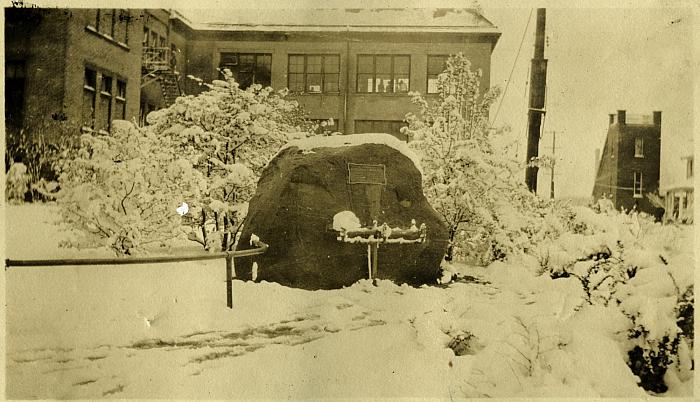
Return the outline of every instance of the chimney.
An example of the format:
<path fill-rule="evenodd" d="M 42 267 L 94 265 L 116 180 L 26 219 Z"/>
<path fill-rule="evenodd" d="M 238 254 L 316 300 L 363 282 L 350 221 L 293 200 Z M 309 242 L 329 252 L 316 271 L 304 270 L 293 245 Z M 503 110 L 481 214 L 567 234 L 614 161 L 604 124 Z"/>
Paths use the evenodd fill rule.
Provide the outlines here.
<path fill-rule="evenodd" d="M 615 114 L 609 114 L 609 123 L 610 125 L 614 124 L 615 120 Z"/>
<path fill-rule="evenodd" d="M 618 110 L 617 112 L 618 120 L 618 124 L 621 125 L 625 125 L 626 123 L 626 111 L 624 110 Z"/>
<path fill-rule="evenodd" d="M 656 126 L 660 126 L 661 124 L 661 111 L 653 111 L 653 124 Z"/>

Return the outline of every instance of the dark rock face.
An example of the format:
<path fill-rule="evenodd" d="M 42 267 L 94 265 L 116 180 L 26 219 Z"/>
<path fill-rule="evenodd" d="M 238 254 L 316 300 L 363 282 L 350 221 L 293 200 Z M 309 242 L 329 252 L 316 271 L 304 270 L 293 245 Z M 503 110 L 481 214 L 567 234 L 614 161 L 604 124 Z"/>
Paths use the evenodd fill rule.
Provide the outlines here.
<path fill-rule="evenodd" d="M 447 231 L 439 216 L 428 203 L 422 191 L 421 174 L 410 159 L 392 147 L 381 144 L 361 144 L 352 146 L 315 148 L 311 153 L 292 146 L 281 151 L 268 165 L 259 180 L 256 193 L 251 202 L 238 249 L 248 249 L 252 233 L 270 246 L 264 255 L 235 259 L 237 277 L 246 280 L 252 279 L 252 262 L 257 263 L 257 281 L 264 280 L 306 289 L 327 289 L 347 286 L 368 276 L 367 244 L 350 244 L 337 241 L 337 232 L 332 229 L 334 214 L 347 210 L 354 212 L 364 226 L 371 226 L 367 185 L 348 183 L 348 163 L 386 165 L 386 185 L 381 186 L 381 200 L 377 219 L 380 225 L 385 222 L 392 227 L 409 228 L 412 219 L 427 225 L 427 240 L 422 244 L 380 244 L 378 251 L 378 278 L 416 285 L 435 282 L 447 245 Z"/>

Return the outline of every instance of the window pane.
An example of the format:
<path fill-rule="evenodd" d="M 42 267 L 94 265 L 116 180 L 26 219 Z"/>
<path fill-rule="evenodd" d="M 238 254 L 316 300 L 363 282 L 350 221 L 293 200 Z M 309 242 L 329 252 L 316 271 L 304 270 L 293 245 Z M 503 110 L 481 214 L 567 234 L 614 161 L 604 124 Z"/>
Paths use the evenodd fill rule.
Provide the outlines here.
<path fill-rule="evenodd" d="M 109 94 L 113 93 L 112 92 L 112 78 L 107 76 L 102 76 L 100 91 Z"/>
<path fill-rule="evenodd" d="M 338 73 L 339 71 L 339 56 L 325 56 L 324 59 L 324 72 L 327 73 Z"/>
<path fill-rule="evenodd" d="M 291 73 L 303 73 L 304 71 L 304 56 L 289 56 L 289 67 L 288 72 Z"/>
<path fill-rule="evenodd" d="M 394 92 L 399 93 L 405 93 L 409 91 L 409 79 L 407 75 L 405 76 L 397 76 L 396 75 L 394 83 L 395 82 Z"/>
<path fill-rule="evenodd" d="M 358 74 L 357 85 L 357 91 L 365 93 L 369 92 L 373 92 L 373 74 Z"/>
<path fill-rule="evenodd" d="M 106 132 L 109 128 L 110 118 L 111 101 L 111 97 L 104 95 L 100 95 L 100 99 L 97 120 L 97 129 L 105 130 Z"/>
<path fill-rule="evenodd" d="M 118 15 L 115 22 L 115 26 L 114 39 L 122 43 L 127 43 L 127 29 L 129 17 L 129 13 L 128 10 L 119 10 L 117 15 Z"/>
<path fill-rule="evenodd" d="M 126 98 L 126 82 L 118 80 L 117 83 L 117 93 L 116 95 L 121 98 Z"/>
<path fill-rule="evenodd" d="M 307 84 L 306 82 L 308 92 L 321 92 L 322 87 L 321 84 L 321 74 L 307 74 Z"/>
<path fill-rule="evenodd" d="M 437 78 L 429 78 L 428 81 L 428 85 L 427 92 L 430 93 L 437 93 L 438 91 L 438 84 L 437 86 L 438 81 Z"/>
<path fill-rule="evenodd" d="M 84 85 L 94 89 L 96 88 L 96 73 L 94 70 L 86 69 L 85 72 L 84 81 Z"/>
<path fill-rule="evenodd" d="M 436 75 L 441 73 L 444 71 L 447 58 L 446 56 L 428 56 L 428 75 Z"/>
<path fill-rule="evenodd" d="M 357 69 L 359 74 L 363 74 L 365 73 L 370 74 L 374 72 L 373 67 L 373 57 L 371 56 L 358 56 L 358 65 Z"/>
<path fill-rule="evenodd" d="M 393 92 L 391 76 L 389 75 L 380 75 L 378 74 L 375 81 L 375 92 L 382 93 Z"/>
<path fill-rule="evenodd" d="M 240 54 L 238 59 L 240 72 L 241 71 L 247 72 L 251 72 L 254 70 L 255 64 L 255 55 L 249 54 Z"/>
<path fill-rule="evenodd" d="M 82 126 L 90 128 L 94 128 L 94 106 L 95 92 L 87 89 L 83 91 L 82 110 Z"/>
<path fill-rule="evenodd" d="M 98 30 L 102 33 L 108 35 L 113 35 L 113 9 L 100 9 L 100 18 Z"/>
<path fill-rule="evenodd" d="M 321 73 L 322 60 L 321 56 L 308 56 L 307 59 L 307 72 L 310 73 Z"/>
<path fill-rule="evenodd" d="M 290 73 L 288 76 L 288 90 L 296 92 L 303 92 L 304 88 L 304 79 L 303 74 L 299 73 Z"/>
<path fill-rule="evenodd" d="M 324 92 L 338 92 L 339 88 L 338 84 L 339 74 L 325 74 L 324 77 Z"/>
<path fill-rule="evenodd" d="M 271 78 L 270 65 L 266 63 L 262 64 L 256 66 L 254 81 L 255 83 L 260 84 L 264 87 L 271 86 Z"/>
<path fill-rule="evenodd" d="M 410 68 L 410 58 L 407 56 L 394 56 L 394 74 L 403 75 L 408 75 Z"/>
<path fill-rule="evenodd" d="M 87 24 L 88 26 L 97 27 L 98 15 L 98 10 L 96 9 L 88 9 L 90 10 L 86 10 L 88 15 L 87 18 Z"/>
<path fill-rule="evenodd" d="M 256 63 L 265 67 L 269 70 L 271 66 L 271 55 L 265 54 L 261 55 L 257 55 L 257 59 Z"/>
<path fill-rule="evenodd" d="M 376 71 L 377 75 L 382 74 L 390 74 L 391 72 L 391 56 L 377 56 L 375 60 L 376 60 Z"/>

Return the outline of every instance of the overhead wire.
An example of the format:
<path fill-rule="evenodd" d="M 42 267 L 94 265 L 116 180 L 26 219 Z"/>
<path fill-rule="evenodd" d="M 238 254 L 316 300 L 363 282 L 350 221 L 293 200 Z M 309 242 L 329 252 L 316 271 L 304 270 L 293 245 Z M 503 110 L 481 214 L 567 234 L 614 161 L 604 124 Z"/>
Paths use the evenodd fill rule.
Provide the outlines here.
<path fill-rule="evenodd" d="M 521 38 L 520 44 L 517 52 L 508 78 L 502 95 L 493 120 L 492 121 L 492 125 L 495 123 L 500 112 L 503 101 L 507 93 L 517 61 L 521 52 L 525 37 L 527 33 L 532 17 L 534 9 L 531 9 L 523 34 Z"/>

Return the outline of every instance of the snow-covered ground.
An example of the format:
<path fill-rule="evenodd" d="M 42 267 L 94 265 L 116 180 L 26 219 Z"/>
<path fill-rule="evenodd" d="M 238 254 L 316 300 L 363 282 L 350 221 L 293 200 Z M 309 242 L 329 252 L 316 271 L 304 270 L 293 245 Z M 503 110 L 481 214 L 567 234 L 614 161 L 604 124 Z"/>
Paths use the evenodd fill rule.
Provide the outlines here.
<path fill-rule="evenodd" d="M 532 260 L 524 259 L 519 263 L 496 263 L 484 268 L 456 266 L 465 278 L 455 283 L 413 288 L 381 280 L 376 287 L 366 280 L 336 291 L 306 291 L 273 284 L 234 281 L 234 309 L 226 308 L 225 263 L 218 261 L 119 266 L 12 268 L 6 271 L 7 335 L 6 381 L 7 397 L 26 399 L 163 398 L 207 398 L 436 397 L 647 397 L 625 362 L 625 330 L 619 310 L 581 305 L 582 289 L 576 279 L 533 275 Z M 56 210 L 46 205 L 8 206 L 6 222 L 7 256 L 14 259 L 29 258 L 112 256 L 108 251 L 81 251 L 61 249 L 57 245 L 66 235 L 50 223 Z M 678 374 L 669 379 L 669 396 L 692 396 L 692 379 Z M 681 229 L 678 256 L 692 257 L 692 226 Z M 457 355 L 448 345 L 456 336 L 460 341 Z"/>

